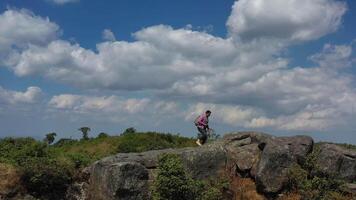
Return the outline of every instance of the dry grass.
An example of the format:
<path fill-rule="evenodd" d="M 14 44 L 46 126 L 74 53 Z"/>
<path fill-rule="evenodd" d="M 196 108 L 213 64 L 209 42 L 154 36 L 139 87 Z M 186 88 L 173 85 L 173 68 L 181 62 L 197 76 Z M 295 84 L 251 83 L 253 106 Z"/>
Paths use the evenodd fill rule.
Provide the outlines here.
<path fill-rule="evenodd" d="M 288 194 L 283 194 L 283 196 L 278 197 L 277 200 L 301 200 L 301 195 L 296 193 L 286 193 Z"/>
<path fill-rule="evenodd" d="M 266 198 L 262 195 L 257 192 L 255 183 L 252 179 L 248 178 L 244 178 L 236 177 L 232 180 L 231 187 L 231 188 L 234 192 L 234 200 L 265 200 Z"/>
<path fill-rule="evenodd" d="M 2 194 L 6 194 L 13 191 L 15 187 L 16 188 L 19 188 L 20 184 L 21 175 L 20 174 L 13 166 L 6 164 L 0 163 L 0 197 Z"/>

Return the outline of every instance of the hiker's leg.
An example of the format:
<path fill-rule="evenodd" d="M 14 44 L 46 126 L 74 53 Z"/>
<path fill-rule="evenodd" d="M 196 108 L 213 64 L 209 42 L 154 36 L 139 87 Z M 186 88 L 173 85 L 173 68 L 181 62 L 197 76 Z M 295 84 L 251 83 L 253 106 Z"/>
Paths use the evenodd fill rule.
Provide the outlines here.
<path fill-rule="evenodd" d="M 206 143 L 208 136 L 207 138 L 207 133 L 206 130 L 203 136 L 201 141 L 203 141 L 200 143 L 205 144 Z"/>
<path fill-rule="evenodd" d="M 206 142 L 207 138 L 207 133 L 206 129 L 205 129 L 198 127 L 199 134 L 198 137 L 200 141 L 201 144 L 204 144 Z"/>
<path fill-rule="evenodd" d="M 198 131 L 198 138 L 200 141 L 201 143 L 203 141 L 205 133 L 205 130 L 199 127 L 197 127 Z"/>

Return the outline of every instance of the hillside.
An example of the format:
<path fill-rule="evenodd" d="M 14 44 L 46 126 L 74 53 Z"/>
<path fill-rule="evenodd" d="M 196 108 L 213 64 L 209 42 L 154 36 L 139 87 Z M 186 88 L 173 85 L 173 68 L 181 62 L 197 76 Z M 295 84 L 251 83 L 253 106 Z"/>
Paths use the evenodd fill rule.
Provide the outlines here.
<path fill-rule="evenodd" d="M 78 140 L 66 139 L 59 139 L 56 143 L 49 145 L 44 142 L 36 140 L 32 138 L 5 138 L 0 140 L 0 166 L 1 170 L 0 175 L 0 199 L 5 198 L 9 198 L 17 195 L 28 194 L 41 199 L 61 199 L 64 195 L 69 185 L 76 180 L 80 179 L 79 174 L 82 169 L 97 160 L 117 153 L 132 152 L 139 152 L 158 149 L 173 148 L 180 148 L 184 147 L 195 146 L 195 140 L 191 138 L 182 137 L 176 134 L 151 132 L 132 132 L 125 132 L 117 136 L 110 136 L 106 134 L 101 134 L 96 138 L 91 138 Z"/>
<path fill-rule="evenodd" d="M 79 140 L 61 139 L 51 145 L 29 138 L 7 138 L 0 140 L 0 199 L 77 199 L 113 199 L 104 192 L 111 183 L 106 180 L 115 180 L 119 183 L 133 185 L 128 188 L 116 188 L 115 191 L 123 190 L 125 195 L 114 199 L 136 199 L 126 195 L 131 194 L 149 194 L 146 183 L 150 185 L 158 180 L 168 180 L 165 178 L 157 179 L 157 174 L 170 174 L 166 170 L 181 171 L 180 174 L 189 186 L 184 188 L 194 193 L 204 188 L 204 200 L 209 200 L 208 196 L 216 196 L 212 199 L 265 199 L 266 197 L 284 199 L 299 199 L 304 195 L 311 197 L 326 196 L 335 199 L 349 199 L 354 198 L 342 189 L 342 184 L 355 182 L 356 172 L 355 152 L 356 146 L 347 144 L 314 143 L 310 137 L 275 137 L 264 133 L 246 132 L 225 135 L 223 139 L 212 141 L 207 146 L 196 148 L 195 139 L 167 133 L 126 131 L 118 136 L 111 136 L 102 133 L 98 137 Z M 317 188 L 334 188 L 332 193 L 319 193 Z M 162 185 L 173 184 L 173 191 L 180 187 L 179 181 L 164 183 Z M 170 157 L 160 160 L 162 155 L 168 154 L 180 155 L 176 157 Z M 131 174 L 131 169 L 137 175 L 142 176 L 138 182 Z M 107 171 L 107 166 L 118 166 L 116 170 Z M 334 161 L 338 162 L 338 168 L 333 168 Z M 320 171 L 318 165 L 322 165 L 324 171 Z M 158 190 L 152 194 L 162 195 Z M 123 181 L 130 179 L 130 183 Z M 208 183 L 204 180 L 213 180 Z M 289 184 L 285 185 L 286 179 Z"/>

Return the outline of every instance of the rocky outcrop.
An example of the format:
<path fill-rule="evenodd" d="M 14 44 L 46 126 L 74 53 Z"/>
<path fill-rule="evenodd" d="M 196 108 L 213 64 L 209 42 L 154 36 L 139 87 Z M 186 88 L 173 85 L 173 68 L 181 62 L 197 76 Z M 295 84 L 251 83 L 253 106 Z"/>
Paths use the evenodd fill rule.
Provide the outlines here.
<path fill-rule="evenodd" d="M 332 176 L 336 176 L 349 181 L 356 181 L 356 151 L 352 151 L 341 147 L 337 145 L 325 143 L 319 146 L 320 153 L 318 154 L 316 163 L 318 167 L 322 172 Z"/>
<path fill-rule="evenodd" d="M 96 184 L 91 184 L 89 187 L 89 198 L 92 199 L 102 200 L 109 199 L 125 199 L 129 200 L 142 199 L 148 199 L 148 187 L 147 183 L 148 177 L 148 172 L 145 167 L 141 164 L 136 162 L 119 162 L 113 163 L 104 166 L 99 164 L 93 166 L 92 171 L 92 175 L 90 181 Z"/>
<path fill-rule="evenodd" d="M 312 152 L 313 142 L 312 137 L 304 136 L 296 136 L 294 137 L 285 137 L 275 138 L 268 141 L 262 153 L 261 158 L 257 166 L 257 170 L 255 178 L 256 179 L 257 187 L 264 193 L 276 193 L 283 189 L 283 186 L 287 184 L 288 178 L 288 172 L 290 168 L 293 164 L 305 162 L 304 161 L 308 153 Z"/>
<path fill-rule="evenodd" d="M 119 199 L 129 200 L 134 199 L 148 199 L 149 193 L 149 184 L 154 180 L 158 163 L 159 156 L 165 153 L 170 153 L 180 155 L 184 165 L 188 172 L 195 178 L 202 179 L 210 177 L 218 177 L 220 173 L 225 171 L 225 165 L 226 157 L 222 144 L 219 142 L 199 148 L 170 149 L 151 151 L 140 153 L 126 153 L 118 154 L 115 156 L 105 158 L 93 164 L 90 168 L 90 175 L 88 191 L 88 199 L 102 200 Z"/>
<path fill-rule="evenodd" d="M 258 191 L 262 194 L 275 194 L 283 190 L 286 185 L 288 178 L 288 169 L 295 164 L 304 164 L 307 155 L 313 150 L 313 139 L 307 136 L 281 137 L 277 137 L 258 132 L 238 132 L 234 133 L 226 134 L 223 138 L 205 146 L 194 148 L 172 149 L 158 150 L 139 153 L 121 153 L 98 161 L 88 168 L 86 173 L 90 175 L 83 187 L 79 187 L 81 192 L 76 195 L 70 195 L 75 199 L 93 199 L 97 200 L 104 199 L 108 200 L 115 199 L 122 199 L 126 200 L 137 199 L 146 199 L 150 196 L 149 189 L 150 185 L 155 179 L 159 157 L 165 153 L 170 153 L 179 155 L 182 159 L 185 168 L 195 179 L 217 178 L 224 174 L 234 177 L 246 177 L 251 178 L 255 181 Z M 356 171 L 354 157 L 356 152 L 346 150 L 340 147 L 327 145 L 321 147 L 325 151 L 321 151 L 319 162 L 325 172 L 336 172 L 342 177 L 349 180 L 355 180 Z M 323 160 L 327 161 L 325 164 Z"/>

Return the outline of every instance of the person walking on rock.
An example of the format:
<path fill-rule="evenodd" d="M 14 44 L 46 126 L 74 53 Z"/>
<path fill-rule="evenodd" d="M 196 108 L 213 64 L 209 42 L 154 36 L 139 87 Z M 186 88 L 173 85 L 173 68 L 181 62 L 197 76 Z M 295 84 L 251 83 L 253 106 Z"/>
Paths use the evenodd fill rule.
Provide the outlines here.
<path fill-rule="evenodd" d="M 209 122 L 209 118 L 211 114 L 211 112 L 212 111 L 208 110 L 206 112 L 196 118 L 194 122 L 199 132 L 198 135 L 198 140 L 195 142 L 200 146 L 202 146 L 206 142 L 208 137 L 208 133 L 209 129 L 210 129 L 208 124 Z"/>

